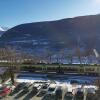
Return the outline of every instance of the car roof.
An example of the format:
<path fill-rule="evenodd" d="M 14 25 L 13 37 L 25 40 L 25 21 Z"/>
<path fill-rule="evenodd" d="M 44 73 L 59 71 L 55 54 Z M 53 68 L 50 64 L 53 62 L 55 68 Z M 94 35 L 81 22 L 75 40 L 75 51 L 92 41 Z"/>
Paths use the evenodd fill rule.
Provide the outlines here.
<path fill-rule="evenodd" d="M 58 85 L 54 84 L 50 84 L 49 88 L 50 86 L 50 88 L 54 88 Z"/>

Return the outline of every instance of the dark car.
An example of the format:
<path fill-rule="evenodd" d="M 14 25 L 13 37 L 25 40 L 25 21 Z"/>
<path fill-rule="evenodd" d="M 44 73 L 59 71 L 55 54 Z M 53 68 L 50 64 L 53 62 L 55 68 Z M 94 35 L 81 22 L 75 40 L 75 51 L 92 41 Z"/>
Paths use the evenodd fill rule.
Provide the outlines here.
<path fill-rule="evenodd" d="M 62 89 L 60 88 L 59 87 L 56 91 L 55 95 L 56 95 L 57 100 L 62 99 Z"/>
<path fill-rule="evenodd" d="M 72 92 L 67 92 L 64 97 L 64 100 L 72 100 L 73 96 Z"/>
<path fill-rule="evenodd" d="M 46 91 L 41 91 L 35 96 L 40 97 L 41 97 L 45 95 L 46 93 Z"/>
<path fill-rule="evenodd" d="M 51 94 L 47 94 L 40 100 L 56 100 L 55 97 L 56 96 Z"/>
<path fill-rule="evenodd" d="M 77 99 L 82 99 L 83 100 L 84 94 L 82 91 L 77 91 L 76 98 Z"/>

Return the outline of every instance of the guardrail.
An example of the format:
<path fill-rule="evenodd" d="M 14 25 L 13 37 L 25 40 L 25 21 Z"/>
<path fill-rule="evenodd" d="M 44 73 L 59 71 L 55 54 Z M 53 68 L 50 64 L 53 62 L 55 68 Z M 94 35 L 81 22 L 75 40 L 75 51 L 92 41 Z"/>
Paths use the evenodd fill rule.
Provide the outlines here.
<path fill-rule="evenodd" d="M 1 67 L 6 66 L 8 66 L 6 67 L 12 66 L 16 68 L 16 69 L 20 67 L 20 70 L 24 70 L 33 72 L 37 71 L 44 72 L 55 72 L 70 73 L 83 73 L 87 74 L 92 73 L 99 74 L 100 72 L 100 65 L 86 65 L 74 64 L 70 65 L 72 64 L 12 64 L 14 65 L 8 64 L 0 64 L 0 66 L 3 66 Z"/>
<path fill-rule="evenodd" d="M 55 72 L 70 73 L 78 73 L 89 74 L 90 72 L 90 74 L 94 73 L 95 74 L 99 74 L 100 72 L 100 66 L 98 65 L 92 66 L 94 65 L 90 66 L 92 65 L 81 65 L 83 66 L 77 65 L 52 65 L 48 64 L 50 65 L 44 65 L 46 64 L 42 65 L 44 64 L 40 65 L 42 64 L 38 65 L 26 66 L 22 67 L 23 69 L 24 71 L 24 69 L 32 71 L 48 72 Z"/>

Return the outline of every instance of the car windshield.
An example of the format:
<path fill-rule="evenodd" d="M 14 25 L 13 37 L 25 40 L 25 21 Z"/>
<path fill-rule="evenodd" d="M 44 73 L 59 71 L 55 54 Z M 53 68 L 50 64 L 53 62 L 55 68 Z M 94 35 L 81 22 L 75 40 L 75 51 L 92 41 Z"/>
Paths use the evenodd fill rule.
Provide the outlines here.
<path fill-rule="evenodd" d="M 43 86 L 42 89 L 47 89 L 47 86 Z"/>
<path fill-rule="evenodd" d="M 48 91 L 54 91 L 55 88 L 49 88 Z"/>
<path fill-rule="evenodd" d="M 61 88 L 60 90 L 59 88 L 57 91 L 56 89 L 56 93 L 61 94 L 62 92 Z"/>

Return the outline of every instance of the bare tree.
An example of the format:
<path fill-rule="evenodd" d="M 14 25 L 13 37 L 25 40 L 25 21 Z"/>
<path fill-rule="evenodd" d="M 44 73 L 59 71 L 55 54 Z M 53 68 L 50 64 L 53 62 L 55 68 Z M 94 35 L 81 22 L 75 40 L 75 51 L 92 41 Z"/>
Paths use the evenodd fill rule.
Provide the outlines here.
<path fill-rule="evenodd" d="M 91 61 L 90 57 L 92 53 L 91 49 L 89 49 L 85 51 L 84 56 L 87 57 L 87 61 L 88 59 L 91 63 Z M 88 61 L 87 64 L 89 63 Z"/>
<path fill-rule="evenodd" d="M 73 62 L 73 55 L 70 53 L 67 54 L 68 62 L 70 64 L 74 63 Z"/>
<path fill-rule="evenodd" d="M 10 68 L 9 67 L 10 71 L 11 81 L 13 85 L 15 83 L 14 78 L 14 72 L 16 60 L 16 54 L 15 50 L 9 47 L 6 48 L 7 52 L 7 59 L 9 60 Z"/>
<path fill-rule="evenodd" d="M 81 52 L 79 46 L 76 50 L 76 54 L 78 57 L 80 65 L 81 63 L 82 65 L 81 56 Z"/>
<path fill-rule="evenodd" d="M 14 49 L 10 48 L 11 47 L 8 47 L 0 49 L 1 54 L 0 52 L 0 58 L 2 61 L 6 61 L 7 65 L 8 63 L 10 75 L 11 77 L 11 81 L 13 85 L 14 83 L 14 73 L 15 67 L 15 63 L 17 63 L 17 55 Z"/>
<path fill-rule="evenodd" d="M 65 54 L 64 49 L 61 49 L 59 53 L 60 55 L 60 62 L 63 63 L 63 58 L 64 60 Z"/>

